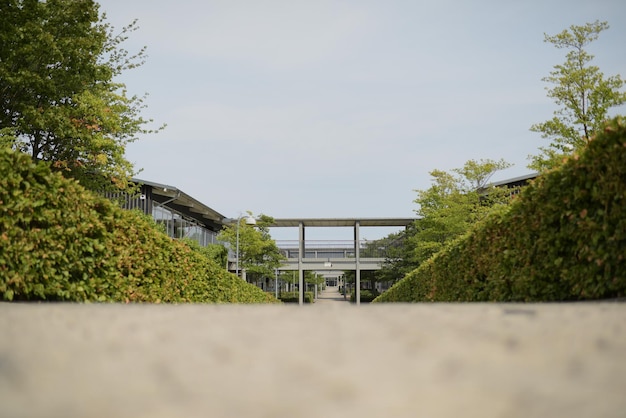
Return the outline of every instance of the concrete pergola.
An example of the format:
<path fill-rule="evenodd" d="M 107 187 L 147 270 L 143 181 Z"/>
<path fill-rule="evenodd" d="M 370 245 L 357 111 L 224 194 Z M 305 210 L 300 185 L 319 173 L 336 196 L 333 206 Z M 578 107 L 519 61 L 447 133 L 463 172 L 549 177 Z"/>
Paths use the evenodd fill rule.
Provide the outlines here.
<path fill-rule="evenodd" d="M 284 218 L 275 220 L 269 227 L 290 227 L 299 229 L 298 250 L 299 294 L 299 304 L 303 306 L 304 300 L 305 238 L 306 227 L 352 227 L 354 231 L 355 270 L 356 282 L 355 288 L 356 294 L 356 303 L 360 305 L 360 277 L 361 267 L 359 241 L 360 243 L 360 227 L 407 227 L 417 219 L 413 218 Z"/>

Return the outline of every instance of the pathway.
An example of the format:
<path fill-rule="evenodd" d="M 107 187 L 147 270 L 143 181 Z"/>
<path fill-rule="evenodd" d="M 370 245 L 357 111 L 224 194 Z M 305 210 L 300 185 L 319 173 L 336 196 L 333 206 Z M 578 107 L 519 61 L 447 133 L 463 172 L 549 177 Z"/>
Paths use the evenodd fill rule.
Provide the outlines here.
<path fill-rule="evenodd" d="M 325 306 L 329 304 L 341 303 L 342 304 L 349 304 L 349 298 L 344 298 L 343 294 L 339 293 L 338 287 L 332 287 L 328 286 L 318 294 L 318 298 L 315 301 L 315 305 L 320 305 Z"/>

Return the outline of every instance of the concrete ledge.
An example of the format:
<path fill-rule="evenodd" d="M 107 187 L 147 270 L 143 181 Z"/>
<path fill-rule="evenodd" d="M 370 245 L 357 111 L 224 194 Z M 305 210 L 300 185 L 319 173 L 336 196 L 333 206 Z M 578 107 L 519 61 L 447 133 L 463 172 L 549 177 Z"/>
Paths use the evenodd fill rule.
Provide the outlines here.
<path fill-rule="evenodd" d="M 621 303 L 551 304 L 475 304 L 355 305 L 341 303 L 307 306 L 276 306 L 12 304 L 0 303 L 0 417 L 23 417 L 383 417 L 623 417 L 626 410 L 626 305 Z"/>

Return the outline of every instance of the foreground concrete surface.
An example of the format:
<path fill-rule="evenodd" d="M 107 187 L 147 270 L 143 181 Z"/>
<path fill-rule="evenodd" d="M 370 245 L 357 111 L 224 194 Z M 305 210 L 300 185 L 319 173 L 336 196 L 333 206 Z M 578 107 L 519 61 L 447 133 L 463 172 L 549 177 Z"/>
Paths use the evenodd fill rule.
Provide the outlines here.
<path fill-rule="evenodd" d="M 353 305 L 333 297 L 312 306 L 275 306 L 14 304 L 0 303 L 0 417 L 482 417 L 626 417 L 626 303 L 527 304 L 465 304 Z"/>

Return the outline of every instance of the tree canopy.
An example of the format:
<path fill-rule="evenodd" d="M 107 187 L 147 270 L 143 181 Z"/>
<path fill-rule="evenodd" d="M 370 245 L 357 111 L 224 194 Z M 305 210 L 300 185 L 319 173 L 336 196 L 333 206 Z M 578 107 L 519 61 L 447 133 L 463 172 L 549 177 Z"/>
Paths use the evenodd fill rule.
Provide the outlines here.
<path fill-rule="evenodd" d="M 281 264 L 285 257 L 281 254 L 276 242 L 272 239 L 269 231 L 269 227 L 274 221 L 272 217 L 261 214 L 256 219 L 256 225 L 248 225 L 244 217 L 240 218 L 237 222 L 224 226 L 218 237 L 219 240 L 228 243 L 232 250 L 236 250 L 237 246 L 237 230 L 239 237 L 239 267 L 246 270 L 246 274 L 254 277 L 274 277 L 275 271 Z"/>
<path fill-rule="evenodd" d="M 493 204 L 506 201 L 506 192 L 488 186 L 488 181 L 495 172 L 511 166 L 503 160 L 496 161 L 487 159 L 477 161 L 473 160 L 468 160 L 462 168 L 454 169 L 449 172 L 438 170 L 431 171 L 433 185 L 428 190 L 417 190 L 417 197 L 415 201 L 419 206 L 415 213 L 420 217 L 415 224 L 414 233 L 408 239 L 409 245 L 414 249 L 413 256 L 413 262 L 418 265 L 443 248 L 447 243 L 468 231 L 473 224 L 484 217 Z"/>
<path fill-rule="evenodd" d="M 2 142 L 29 154 L 34 161 L 49 161 L 54 169 L 62 171 L 64 175 L 76 178 L 88 188 L 99 189 L 112 184 L 124 188 L 133 174 L 132 164 L 124 157 L 126 145 L 136 139 L 138 134 L 152 132 L 147 126 L 151 120 L 142 119 L 143 97 L 128 96 L 125 85 L 114 80 L 116 76 L 143 63 L 144 49 L 133 55 L 121 47 L 129 32 L 136 29 L 135 21 L 116 34 L 114 29 L 99 12 L 99 5 L 91 0 L 5 0 L 0 7 L 0 134 Z"/>
<path fill-rule="evenodd" d="M 598 67 L 590 64 L 594 57 L 586 50 L 589 44 L 598 39 L 601 32 L 610 28 L 607 22 L 596 21 L 582 26 L 573 25 L 555 36 L 545 35 L 545 41 L 560 49 L 568 50 L 565 63 L 554 66 L 553 72 L 542 80 L 554 86 L 548 89 L 548 96 L 559 106 L 552 119 L 532 126 L 531 131 L 542 133 L 542 137 L 551 141 L 548 147 L 541 147 L 539 156 L 530 156 L 529 168 L 540 171 L 559 165 L 564 157 L 579 151 L 586 146 L 608 116 L 608 109 L 626 103 L 626 93 L 620 90 L 624 83 L 619 75 L 605 77 Z"/>
<path fill-rule="evenodd" d="M 392 282 L 400 279 L 413 270 L 456 238 L 464 234 L 477 222 L 487 216 L 495 204 L 508 204 L 512 191 L 495 187 L 489 183 L 494 173 L 512 166 L 504 160 L 481 159 L 467 161 L 464 166 L 450 171 L 434 170 L 430 172 L 433 185 L 425 190 L 417 190 L 415 202 L 419 205 L 416 213 L 420 218 L 404 230 L 372 243 L 375 247 L 384 246 L 388 255 L 374 278 L 378 281 Z"/>

